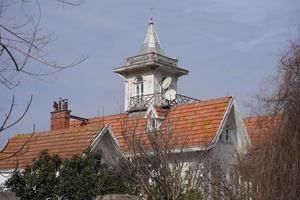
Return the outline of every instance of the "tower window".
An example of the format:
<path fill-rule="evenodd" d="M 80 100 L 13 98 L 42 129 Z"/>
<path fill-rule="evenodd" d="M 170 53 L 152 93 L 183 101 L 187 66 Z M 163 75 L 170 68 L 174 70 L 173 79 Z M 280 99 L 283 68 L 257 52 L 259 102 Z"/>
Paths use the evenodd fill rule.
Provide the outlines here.
<path fill-rule="evenodd" d="M 139 75 L 136 79 L 135 83 L 136 87 L 135 85 L 136 89 L 136 96 L 143 96 L 144 94 L 144 89 L 143 78 L 140 76 Z"/>

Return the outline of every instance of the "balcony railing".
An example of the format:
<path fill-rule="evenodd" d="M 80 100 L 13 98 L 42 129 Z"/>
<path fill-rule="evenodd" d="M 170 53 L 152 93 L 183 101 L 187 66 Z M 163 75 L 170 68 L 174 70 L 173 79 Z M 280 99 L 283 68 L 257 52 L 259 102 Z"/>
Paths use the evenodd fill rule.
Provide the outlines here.
<path fill-rule="evenodd" d="M 143 95 L 139 96 L 135 96 L 130 98 L 129 109 L 129 111 L 146 110 L 149 105 L 151 104 L 164 107 L 171 106 L 179 104 L 183 104 L 197 101 L 201 101 L 200 100 L 182 95 L 178 94 L 176 94 L 176 98 L 175 99 L 171 101 L 165 98 L 163 94 L 161 93 L 157 93 L 155 94 Z"/>
<path fill-rule="evenodd" d="M 165 64 L 173 66 L 175 66 L 175 68 L 178 64 L 178 60 L 176 59 L 171 58 L 152 52 L 150 53 L 144 54 L 132 57 L 127 58 L 126 63 L 127 66 L 130 65 L 144 64 L 148 62 L 150 63 L 152 62 Z"/>

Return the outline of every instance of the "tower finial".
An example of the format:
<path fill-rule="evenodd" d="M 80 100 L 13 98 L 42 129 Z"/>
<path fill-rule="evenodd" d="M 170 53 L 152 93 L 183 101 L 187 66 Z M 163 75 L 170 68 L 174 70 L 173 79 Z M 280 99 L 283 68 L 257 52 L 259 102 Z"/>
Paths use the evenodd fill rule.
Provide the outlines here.
<path fill-rule="evenodd" d="M 149 21 L 149 25 L 152 24 L 154 24 L 152 16 Z"/>
<path fill-rule="evenodd" d="M 164 55 L 164 52 L 160 45 L 159 39 L 155 29 L 153 20 L 154 19 L 150 18 L 148 29 L 146 35 L 146 36 L 142 45 L 138 53 L 139 55 L 149 53 L 157 53 L 163 55 Z"/>
<path fill-rule="evenodd" d="M 150 19 L 149 24 L 153 24 L 153 12 L 154 8 L 152 6 L 150 9 Z"/>

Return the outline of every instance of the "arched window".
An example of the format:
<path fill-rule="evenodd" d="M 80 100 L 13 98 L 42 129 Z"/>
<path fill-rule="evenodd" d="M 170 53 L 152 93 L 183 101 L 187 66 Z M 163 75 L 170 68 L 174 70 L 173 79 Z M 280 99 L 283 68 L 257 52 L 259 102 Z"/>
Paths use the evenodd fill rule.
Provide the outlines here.
<path fill-rule="evenodd" d="M 143 96 L 144 94 L 144 87 L 143 80 L 142 76 L 139 76 L 137 77 L 136 78 L 135 84 L 136 96 Z"/>

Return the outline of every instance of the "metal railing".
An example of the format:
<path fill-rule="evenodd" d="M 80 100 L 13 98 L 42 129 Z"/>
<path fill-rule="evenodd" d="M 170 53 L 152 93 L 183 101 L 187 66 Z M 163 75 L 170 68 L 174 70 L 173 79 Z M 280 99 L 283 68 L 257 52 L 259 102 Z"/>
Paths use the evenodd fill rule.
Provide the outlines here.
<path fill-rule="evenodd" d="M 150 53 L 144 54 L 132 57 L 127 58 L 126 63 L 127 67 L 129 65 L 144 64 L 148 62 L 153 62 L 165 64 L 169 65 L 174 66 L 176 67 L 178 64 L 178 60 L 176 59 L 171 58 L 152 52 Z"/>
<path fill-rule="evenodd" d="M 142 110 L 148 109 L 146 108 L 151 104 L 164 107 L 165 106 L 171 106 L 179 104 L 183 104 L 197 101 L 201 101 L 200 100 L 182 95 L 178 94 L 176 94 L 176 98 L 175 99 L 171 101 L 165 98 L 165 96 L 161 93 L 157 93 L 153 94 L 149 94 L 147 95 L 135 96 L 130 98 L 129 107 L 129 111 Z"/>

